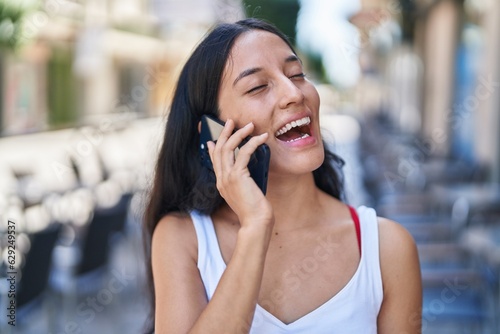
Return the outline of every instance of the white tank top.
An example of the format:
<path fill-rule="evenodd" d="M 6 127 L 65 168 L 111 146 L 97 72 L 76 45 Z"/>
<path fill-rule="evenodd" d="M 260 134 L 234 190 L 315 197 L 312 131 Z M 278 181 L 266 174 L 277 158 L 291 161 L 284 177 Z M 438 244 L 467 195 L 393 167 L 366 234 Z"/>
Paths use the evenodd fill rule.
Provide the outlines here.
<path fill-rule="evenodd" d="M 356 210 L 360 221 L 361 251 L 360 263 L 355 273 L 348 283 L 334 296 L 316 309 L 289 324 L 284 323 L 257 304 L 251 328 L 250 334 L 287 333 L 308 334 L 353 333 L 377 333 L 377 318 L 383 298 L 383 291 L 379 257 L 378 223 L 376 214 L 373 209 L 362 206 Z M 198 266 L 208 299 L 210 300 L 226 267 L 219 246 L 212 220 L 209 216 L 202 215 L 197 212 L 191 212 L 191 217 L 196 231 L 198 242 Z"/>

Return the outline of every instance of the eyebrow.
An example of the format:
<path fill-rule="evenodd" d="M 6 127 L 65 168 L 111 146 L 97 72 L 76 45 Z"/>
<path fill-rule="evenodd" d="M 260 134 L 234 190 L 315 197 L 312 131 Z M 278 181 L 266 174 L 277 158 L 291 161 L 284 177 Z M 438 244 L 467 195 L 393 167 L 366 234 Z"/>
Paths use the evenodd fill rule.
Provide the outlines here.
<path fill-rule="evenodd" d="M 254 68 L 252 68 L 245 70 L 239 74 L 237 78 L 235 79 L 233 83 L 233 87 L 235 86 L 238 81 L 245 77 L 256 73 L 262 71 L 262 68 L 258 67 Z"/>
<path fill-rule="evenodd" d="M 238 81 L 248 76 L 259 72 L 263 70 L 264 69 L 260 67 L 257 67 L 253 68 L 247 69 L 241 72 L 234 81 L 233 84 L 233 88 L 237 83 Z M 302 64 L 301 60 L 295 55 L 294 54 L 289 56 L 285 59 L 285 63 L 295 62 L 299 62 Z"/>
<path fill-rule="evenodd" d="M 285 63 L 296 62 L 298 62 L 302 64 L 302 62 L 298 56 L 294 54 L 293 54 L 289 56 L 285 59 Z"/>

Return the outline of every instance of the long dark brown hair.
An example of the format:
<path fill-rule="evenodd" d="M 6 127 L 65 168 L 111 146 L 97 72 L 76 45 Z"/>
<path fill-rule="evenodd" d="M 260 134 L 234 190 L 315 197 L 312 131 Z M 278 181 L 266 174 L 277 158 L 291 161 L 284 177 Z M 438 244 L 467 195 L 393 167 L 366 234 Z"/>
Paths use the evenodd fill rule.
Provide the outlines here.
<path fill-rule="evenodd" d="M 223 73 L 234 42 L 242 33 L 254 30 L 263 30 L 279 36 L 296 53 L 288 38 L 270 23 L 256 19 L 246 19 L 231 24 L 223 23 L 211 30 L 196 48 L 184 66 L 179 77 L 167 121 L 163 141 L 156 165 L 154 178 L 144 216 L 144 237 L 147 260 L 146 264 L 151 306 L 147 332 L 152 332 L 154 328 L 155 297 L 151 263 L 151 239 L 156 226 L 163 216 L 174 211 L 188 212 L 194 209 L 209 215 L 224 202 L 215 186 L 215 175 L 201 165 L 198 149 L 199 141 L 198 124 L 203 114 L 218 116 L 218 94 Z M 342 200 L 344 191 L 341 169 L 344 161 L 325 148 L 325 159 L 322 165 L 313 172 L 316 185 L 321 189 L 336 198 Z"/>

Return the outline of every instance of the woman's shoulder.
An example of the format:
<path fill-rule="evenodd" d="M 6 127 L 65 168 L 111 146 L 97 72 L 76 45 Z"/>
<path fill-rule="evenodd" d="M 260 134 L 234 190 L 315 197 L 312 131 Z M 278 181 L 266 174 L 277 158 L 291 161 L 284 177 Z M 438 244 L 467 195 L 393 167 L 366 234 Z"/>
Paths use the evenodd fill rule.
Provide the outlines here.
<path fill-rule="evenodd" d="M 400 224 L 392 220 L 378 216 L 379 236 L 380 262 L 384 282 L 394 279 L 403 279 L 407 275 L 418 270 L 419 266 L 418 253 L 415 241 L 410 233 Z"/>
<path fill-rule="evenodd" d="M 375 224 L 377 225 L 378 235 L 379 252 L 382 262 L 385 258 L 399 255 L 406 256 L 416 250 L 416 246 L 412 235 L 408 232 L 404 226 L 393 220 L 383 217 L 377 216 L 375 209 L 365 206 L 361 206 L 355 209 L 359 215 L 360 221 L 370 225 Z"/>
<path fill-rule="evenodd" d="M 394 250 L 397 248 L 413 248 L 415 244 L 414 240 L 410 233 L 400 224 L 390 219 L 382 217 L 377 217 L 379 230 L 379 238 L 381 247 L 386 247 L 390 248 Z"/>
<path fill-rule="evenodd" d="M 196 254 L 197 243 L 195 230 L 189 213 L 179 212 L 171 212 L 161 218 L 156 227 L 153 233 L 152 242 L 152 250 L 155 254 L 155 250 L 161 253 L 184 250 L 193 255 Z"/>
<path fill-rule="evenodd" d="M 397 328 L 402 332 L 420 333 L 420 317 L 422 305 L 422 288 L 420 268 L 417 248 L 412 236 L 403 226 L 396 222 L 385 218 L 378 218 L 379 226 L 379 231 L 380 265 L 382 277 L 383 293 L 383 300 L 380 312 L 378 318 L 378 327 L 381 332 L 392 332 Z"/>
<path fill-rule="evenodd" d="M 161 235 L 167 233 L 184 233 L 189 229 L 189 225 L 192 225 L 191 221 L 191 217 L 189 213 L 181 212 L 175 211 L 177 212 L 171 212 L 163 216 L 159 221 L 154 231 L 153 235 L 159 234 Z"/>

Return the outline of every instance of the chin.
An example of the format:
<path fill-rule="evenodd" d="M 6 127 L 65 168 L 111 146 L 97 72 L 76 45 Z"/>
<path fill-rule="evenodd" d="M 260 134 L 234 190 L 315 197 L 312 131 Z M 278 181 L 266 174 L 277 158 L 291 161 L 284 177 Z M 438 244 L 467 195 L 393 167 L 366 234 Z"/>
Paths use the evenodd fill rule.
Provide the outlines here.
<path fill-rule="evenodd" d="M 303 154 L 298 154 L 291 156 L 289 156 L 285 159 L 274 159 L 271 153 L 270 171 L 273 172 L 273 171 L 281 175 L 287 174 L 291 174 L 295 175 L 308 173 L 312 172 L 317 169 L 323 164 L 325 157 L 323 146 L 324 145 L 320 145 L 312 151 L 307 152 L 303 152 Z"/>

